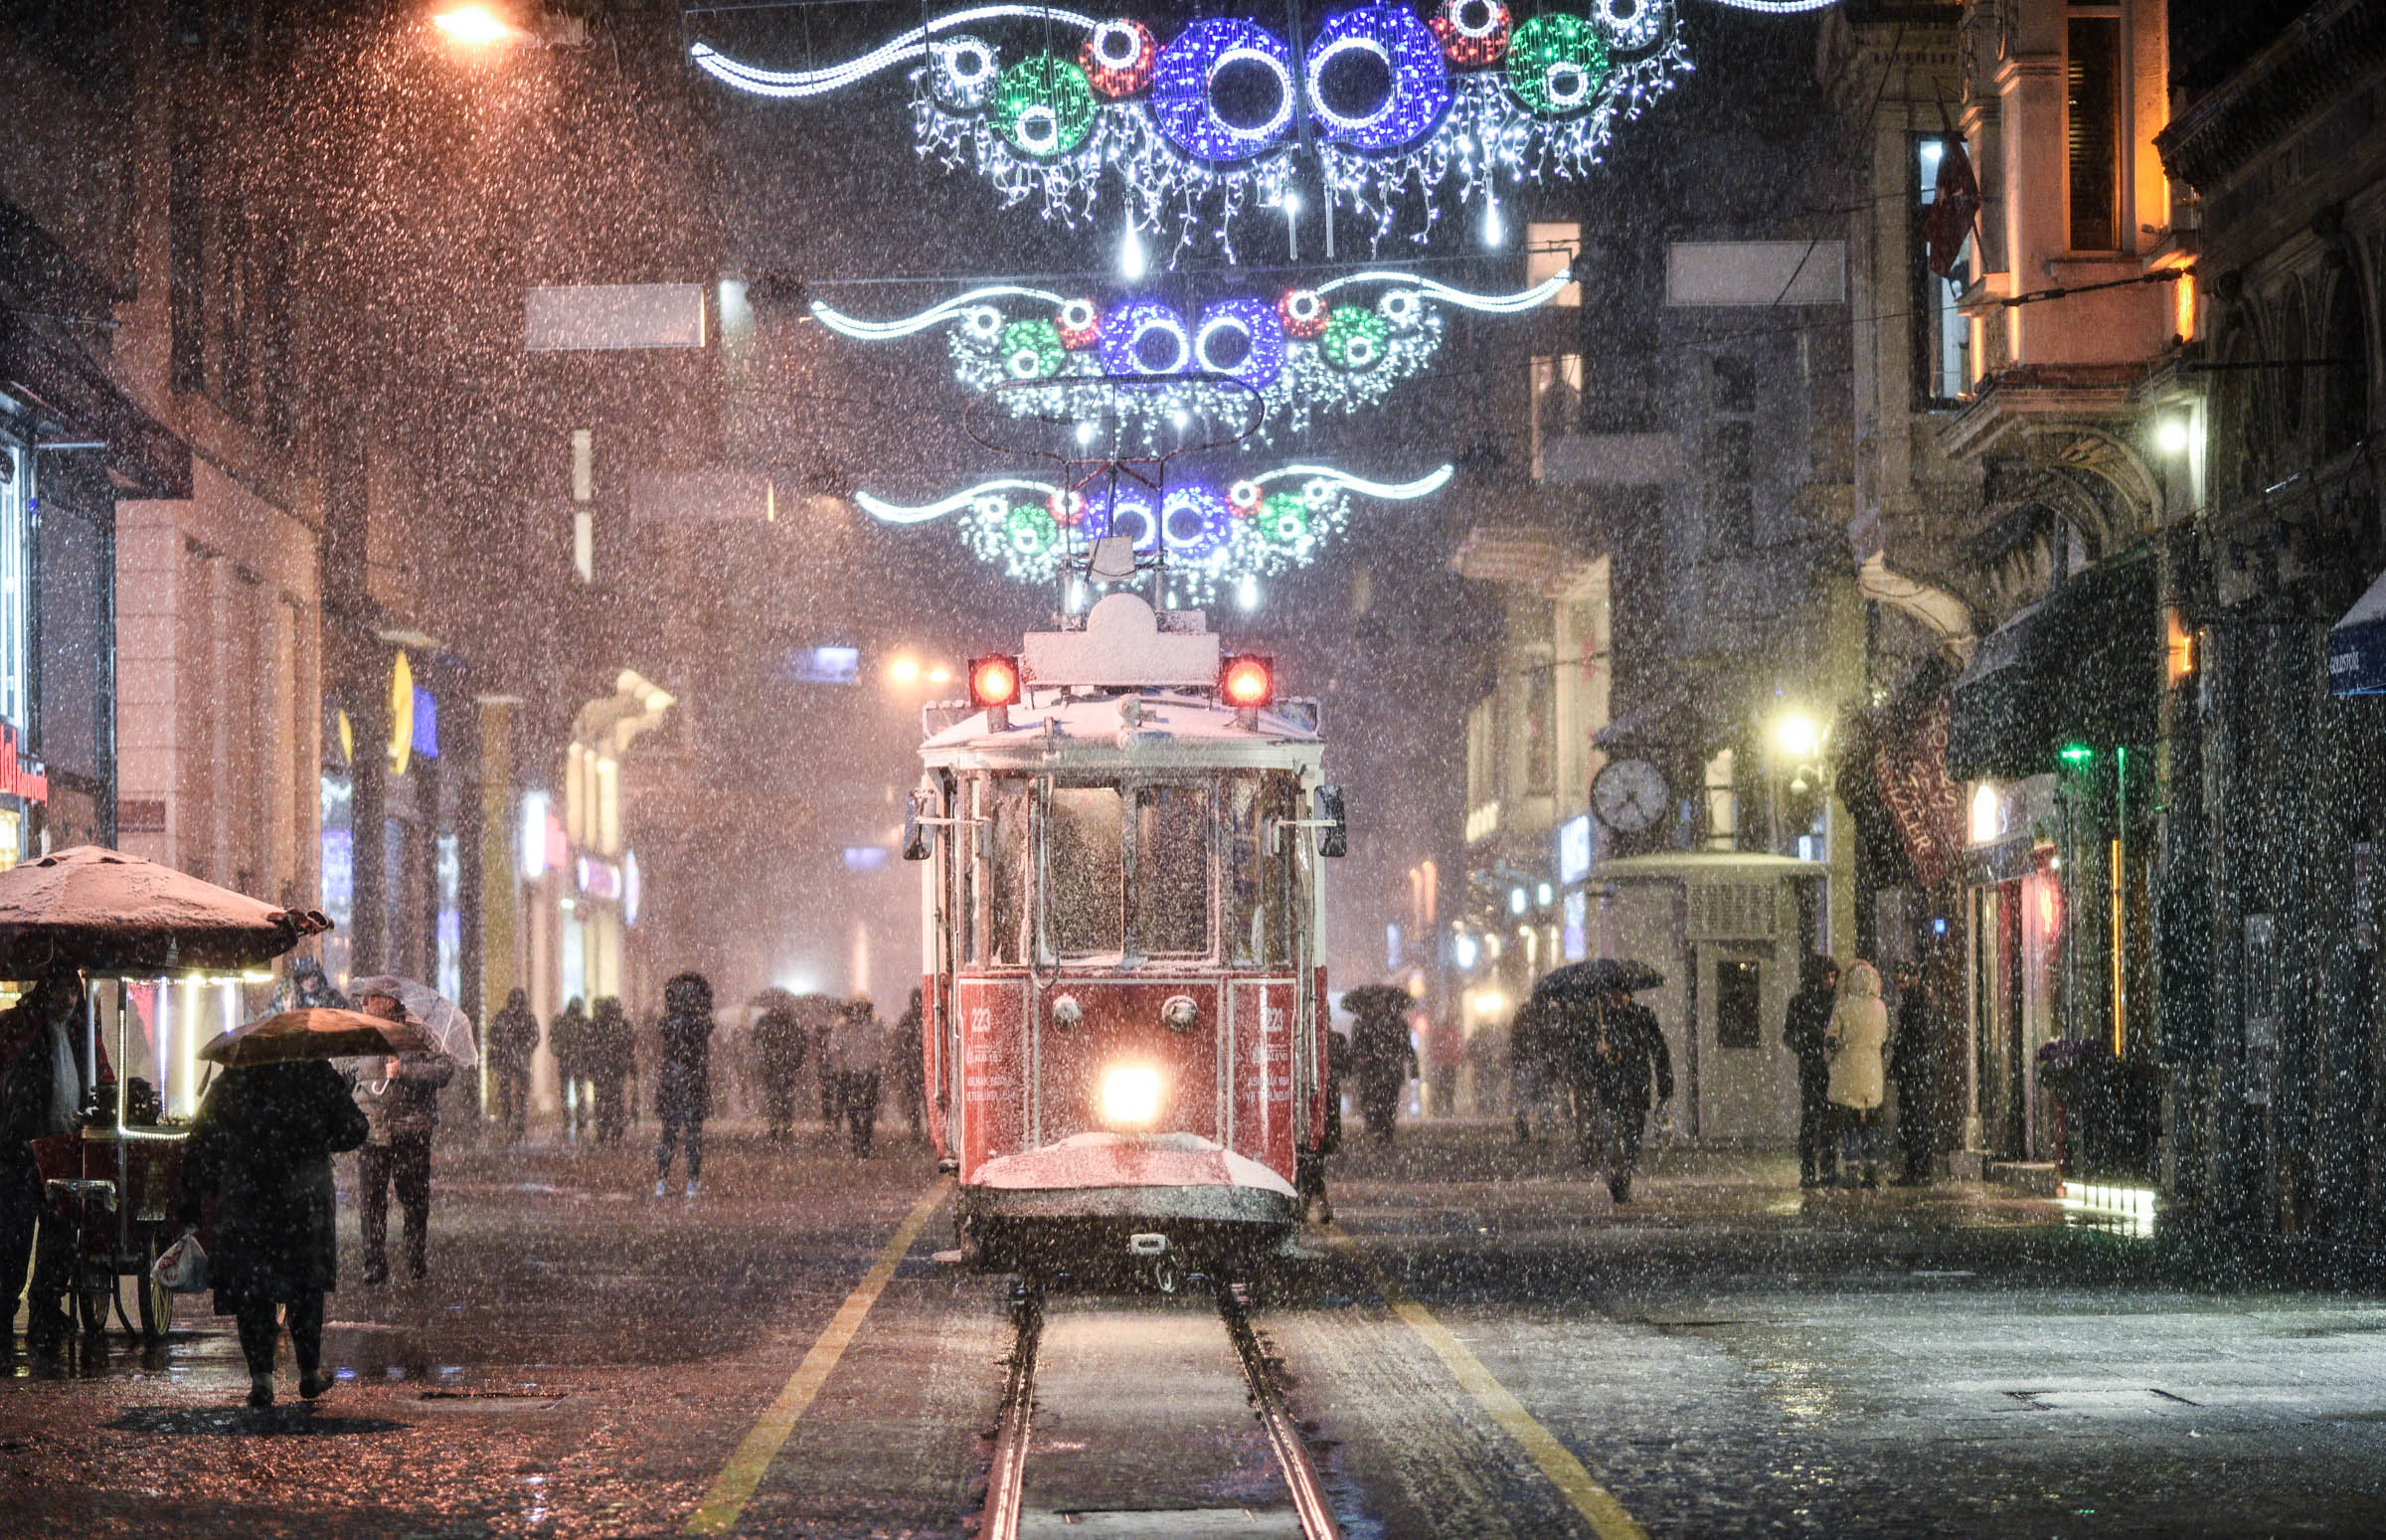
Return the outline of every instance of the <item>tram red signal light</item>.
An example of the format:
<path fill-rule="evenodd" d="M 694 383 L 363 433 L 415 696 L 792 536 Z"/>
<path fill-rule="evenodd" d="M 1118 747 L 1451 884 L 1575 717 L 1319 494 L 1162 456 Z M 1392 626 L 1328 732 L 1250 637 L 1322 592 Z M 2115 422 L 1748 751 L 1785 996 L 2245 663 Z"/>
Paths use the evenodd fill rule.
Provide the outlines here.
<path fill-rule="evenodd" d="M 1018 702 L 1020 694 L 1020 678 L 1017 659 L 1009 655 L 984 655 L 969 660 L 967 674 L 971 702 L 979 708 L 1007 707 Z"/>
<path fill-rule="evenodd" d="M 1275 692 L 1272 659 L 1265 656 L 1248 654 L 1227 658 L 1221 673 L 1219 690 L 1227 703 L 1238 708 L 1256 708 L 1268 705 L 1273 700 Z"/>

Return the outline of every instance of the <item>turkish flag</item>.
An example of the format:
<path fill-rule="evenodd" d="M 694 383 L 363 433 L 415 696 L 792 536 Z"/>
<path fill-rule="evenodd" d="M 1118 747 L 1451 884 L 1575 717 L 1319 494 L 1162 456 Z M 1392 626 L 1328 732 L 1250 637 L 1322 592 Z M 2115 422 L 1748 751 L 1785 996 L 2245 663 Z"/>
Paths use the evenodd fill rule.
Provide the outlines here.
<path fill-rule="evenodd" d="M 1981 197 L 1974 172 L 1961 139 L 1951 133 L 1943 142 L 1944 148 L 1937 172 L 1934 201 L 1925 214 L 1923 229 L 1927 264 L 1932 272 L 1942 277 L 1951 277 L 1981 207 Z"/>

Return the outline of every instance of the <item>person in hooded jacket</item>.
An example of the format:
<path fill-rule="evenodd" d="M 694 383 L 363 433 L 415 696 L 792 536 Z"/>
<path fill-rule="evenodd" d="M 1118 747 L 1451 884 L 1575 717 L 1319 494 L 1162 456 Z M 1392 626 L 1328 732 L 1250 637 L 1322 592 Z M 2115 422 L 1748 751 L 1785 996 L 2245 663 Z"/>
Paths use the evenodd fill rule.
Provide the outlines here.
<path fill-rule="evenodd" d="M 1829 1055 L 1827 1092 L 1841 1144 L 1840 1155 L 1844 1170 L 1866 1188 L 1878 1186 L 1878 1124 L 1885 1094 L 1884 1056 L 1889 1039 L 1889 1021 L 1879 974 L 1871 963 L 1857 959 L 1846 969 L 1826 1032 Z"/>
<path fill-rule="evenodd" d="M 712 1037 L 716 1027 L 711 984 L 703 975 L 690 971 L 673 976 L 664 987 L 664 1014 L 659 1029 L 662 1049 L 657 1078 L 655 1109 L 662 1127 L 657 1150 L 655 1197 L 667 1197 L 675 1147 L 684 1144 L 686 1159 L 685 1197 L 692 1199 L 699 1195 L 703 1154 L 703 1124 L 710 1106 L 710 1061 Z"/>
<path fill-rule="evenodd" d="M 393 1185 L 404 1214 L 404 1237 L 410 1276 L 419 1281 L 426 1278 L 432 1145 L 438 1118 L 438 1093 L 454 1077 L 454 1062 L 435 1052 L 419 1052 L 379 1062 L 365 1061 L 367 1078 L 358 1080 L 355 1096 L 369 1126 L 358 1152 L 358 1191 L 364 1282 L 371 1286 L 386 1282 L 388 1271 L 386 1247 L 389 1199 Z M 357 1004 L 362 1012 L 393 1021 L 407 1020 L 402 1003 L 390 995 L 366 994 Z"/>
<path fill-rule="evenodd" d="M 1910 963 L 1900 971 L 1894 1038 L 1890 1050 L 1890 1066 L 1897 1093 L 1897 1130 L 1902 1154 L 1901 1185 L 1927 1185 L 1932 1179 L 1937 1147 L 1936 1116 L 1938 1041 L 1935 999 L 1921 963 Z"/>
<path fill-rule="evenodd" d="M 888 1048 L 893 1083 L 899 1111 L 907 1121 L 912 1139 L 917 1142 L 926 1135 L 926 1068 L 923 1036 L 924 1016 L 923 990 L 914 985 L 904 1013 L 893 1029 Z"/>
<path fill-rule="evenodd" d="M 864 1157 L 870 1153 L 881 1095 L 881 1079 L 887 1052 L 887 1037 L 876 1017 L 872 1001 L 864 994 L 843 1003 L 829 1034 L 823 1068 L 833 1083 L 838 1106 L 849 1123 L 851 1153 Z"/>
<path fill-rule="evenodd" d="M 541 1034 L 540 1022 L 528 1007 L 525 989 L 513 988 L 504 1007 L 491 1019 L 487 1033 L 488 1063 L 497 1118 L 511 1139 L 518 1142 L 524 1133 L 530 1098 L 532 1064 Z"/>
<path fill-rule="evenodd" d="M 1784 1040 L 1796 1059 L 1800 1105 L 1798 1147 L 1801 1189 L 1830 1185 L 1836 1176 L 1835 1133 L 1830 1112 L 1828 1028 L 1837 993 L 1840 972 L 1833 958 L 1811 953 L 1802 961 L 1800 986 L 1790 1002 L 1785 1015 Z"/>
<path fill-rule="evenodd" d="M 19 1287 L 27 1283 L 29 1262 L 34 1263 L 29 1293 L 28 1337 L 38 1342 L 58 1340 L 72 1327 L 63 1302 L 72 1278 L 71 1231 L 50 1218 L 50 1208 L 31 1140 L 75 1131 L 86 1041 L 80 1027 L 85 995 L 79 975 L 68 971 L 39 979 L 0 1019 L 0 1345 L 9 1342 L 7 1324 L 16 1314 Z"/>
<path fill-rule="evenodd" d="M 574 995 L 550 1025 L 549 1045 L 557 1070 L 559 1095 L 565 1115 L 567 1136 L 576 1140 L 593 1122 L 594 1097 L 589 1082 L 587 1055 L 590 1022 L 583 999 Z"/>
<path fill-rule="evenodd" d="M 1377 1143 L 1390 1143 L 1394 1136 L 1397 1111 L 1404 1087 L 1419 1071 L 1406 1012 L 1370 998 L 1366 1009 L 1354 1012 L 1351 1048 L 1358 1100 L 1369 1137 Z"/>
<path fill-rule="evenodd" d="M 346 1078 L 321 1060 L 231 1068 L 211 1086 L 184 1146 L 179 1193 L 179 1219 L 195 1230 L 209 1196 L 215 1199 L 214 1243 L 207 1260 L 217 1313 L 234 1315 L 251 1378 L 250 1407 L 271 1407 L 280 1315 L 286 1316 L 302 1397 L 312 1401 L 333 1384 L 320 1364 L 325 1295 L 337 1287 L 337 1229 L 332 1154 L 364 1145 L 370 1128 Z"/>
<path fill-rule="evenodd" d="M 601 1144 L 618 1144 L 624 1136 L 627 1119 L 627 1085 L 635 1063 L 634 1031 L 619 997 L 607 995 L 596 1000 L 585 1038 L 584 1058 L 594 1101 L 596 1141 Z"/>
<path fill-rule="evenodd" d="M 767 1124 L 767 1137 L 775 1142 L 789 1138 L 794 1120 L 798 1082 L 811 1042 L 794 1002 L 783 997 L 776 997 L 758 1014 L 751 1031 Z"/>

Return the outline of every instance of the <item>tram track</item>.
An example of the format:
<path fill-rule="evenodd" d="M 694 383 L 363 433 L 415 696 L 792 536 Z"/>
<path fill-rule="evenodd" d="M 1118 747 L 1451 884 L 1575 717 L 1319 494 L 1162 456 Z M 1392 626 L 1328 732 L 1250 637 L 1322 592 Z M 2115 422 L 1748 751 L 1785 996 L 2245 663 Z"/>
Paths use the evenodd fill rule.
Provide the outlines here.
<path fill-rule="evenodd" d="M 1203 1534 L 1300 1535 L 1301 1540 L 1340 1540 L 1340 1531 L 1285 1395 L 1279 1364 L 1269 1356 L 1249 1318 L 1247 1300 L 1233 1283 L 1213 1283 L 1214 1323 L 1226 1333 L 1223 1345 L 1192 1331 L 1185 1300 L 1108 1298 L 1092 1309 L 1080 1304 L 1064 1323 L 1070 1383 L 1142 1384 L 1126 1416 L 1112 1421 L 1092 1408 L 1049 1407 L 1056 1423 L 1077 1411 L 1076 1426 L 1051 1429 L 1042 1454 L 1074 1456 L 1074 1467 L 1038 1481 L 1040 1373 L 1049 1343 L 1047 1287 L 1025 1283 L 1013 1304 L 1013 1344 L 992 1448 L 979 1540 L 1019 1540 L 1065 1524 L 1077 1533 L 1112 1532 L 1163 1532 L 1140 1526 L 1200 1516 Z M 1263 1495 L 1247 1450 L 1254 1429 L 1227 1427 L 1216 1415 L 1218 1378 L 1236 1377 L 1279 1488 Z M 1154 1490 L 1141 1485 L 1134 1462 L 1164 1449 L 1167 1471 Z M 1107 1464 L 1114 1454 L 1119 1473 L 1089 1482 L 1085 1466 Z M 1101 1425 L 1117 1447 L 1110 1450 L 1082 1437 L 1089 1425 Z M 1226 1497 L 1186 1505 L 1183 1491 L 1198 1486 Z"/>

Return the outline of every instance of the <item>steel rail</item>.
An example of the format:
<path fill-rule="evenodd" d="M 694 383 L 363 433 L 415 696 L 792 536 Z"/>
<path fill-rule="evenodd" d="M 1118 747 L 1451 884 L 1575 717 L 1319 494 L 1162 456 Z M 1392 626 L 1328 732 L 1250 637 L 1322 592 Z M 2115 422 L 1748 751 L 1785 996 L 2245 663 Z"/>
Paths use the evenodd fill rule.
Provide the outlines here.
<path fill-rule="evenodd" d="M 1301 1434 L 1277 1382 L 1276 1372 L 1251 1325 L 1239 1286 L 1221 1282 L 1217 1295 L 1220 1314 L 1227 1327 L 1250 1386 L 1254 1404 L 1285 1481 L 1305 1540 L 1341 1540 L 1340 1532 Z"/>
<path fill-rule="evenodd" d="M 1025 1283 L 1013 1310 L 1015 1345 L 1007 1367 L 1006 1380 L 991 1456 L 980 1540 L 1016 1540 L 1021 1521 L 1026 1459 L 1032 1433 L 1035 1371 L 1043 1318 L 1043 1292 L 1040 1284 Z"/>

